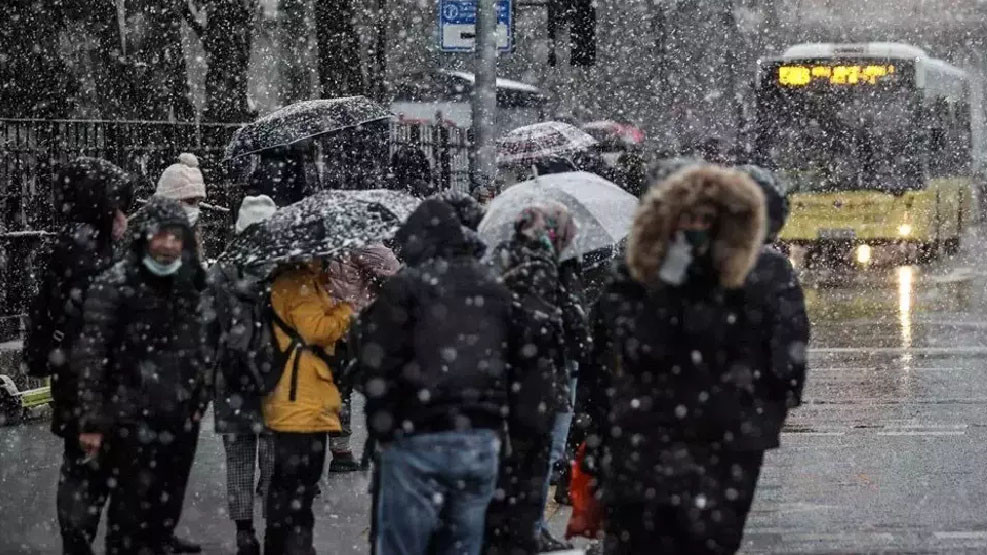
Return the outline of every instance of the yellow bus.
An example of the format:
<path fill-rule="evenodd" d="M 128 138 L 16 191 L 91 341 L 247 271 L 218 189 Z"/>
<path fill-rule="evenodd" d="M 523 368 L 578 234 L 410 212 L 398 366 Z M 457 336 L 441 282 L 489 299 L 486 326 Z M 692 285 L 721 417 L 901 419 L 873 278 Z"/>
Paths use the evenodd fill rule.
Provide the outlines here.
<path fill-rule="evenodd" d="M 782 56 L 758 61 L 754 155 L 756 162 L 779 172 L 790 184 L 791 217 L 780 238 L 785 243 L 806 247 L 810 261 L 820 254 L 855 257 L 858 262 L 869 263 L 872 248 L 879 245 L 910 245 L 923 259 L 958 250 L 961 237 L 973 214 L 971 79 L 964 71 L 929 56 L 917 47 L 894 43 L 861 44 L 804 44 L 791 47 Z"/>

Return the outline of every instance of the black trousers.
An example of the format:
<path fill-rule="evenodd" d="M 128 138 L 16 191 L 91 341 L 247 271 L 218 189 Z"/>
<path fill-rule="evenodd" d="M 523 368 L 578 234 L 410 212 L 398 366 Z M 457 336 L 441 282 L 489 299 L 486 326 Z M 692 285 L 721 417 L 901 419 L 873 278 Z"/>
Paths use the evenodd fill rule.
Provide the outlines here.
<path fill-rule="evenodd" d="M 177 526 L 180 519 L 187 488 L 196 453 L 200 430 L 200 423 L 191 423 L 183 439 L 175 445 L 177 451 L 178 463 L 177 474 L 171 494 L 176 498 L 169 506 L 173 513 L 166 516 Z"/>
<path fill-rule="evenodd" d="M 484 553 L 488 555 L 523 555 L 539 553 L 536 531 L 537 523 L 541 520 L 544 503 L 544 488 L 549 472 L 549 456 L 552 439 L 550 434 L 545 435 L 510 438 L 510 451 L 502 460 L 499 469 L 497 491 L 487 511 L 484 541 Z"/>
<path fill-rule="evenodd" d="M 176 515 L 180 515 L 188 478 L 188 454 L 194 451 L 198 435 L 185 428 L 157 430 L 142 426 L 126 426 L 114 430 L 107 456 L 115 483 L 111 491 L 108 510 L 107 553 L 113 555 L 137 553 L 162 554 L 174 533 Z"/>
<path fill-rule="evenodd" d="M 109 492 L 108 479 L 110 475 L 104 457 L 97 457 L 85 463 L 86 453 L 81 449 L 77 435 L 72 434 L 65 438 L 63 456 L 56 496 L 57 515 L 63 544 L 63 552 L 67 555 L 91 555 L 93 542 L 97 533 L 101 513 Z"/>
<path fill-rule="evenodd" d="M 267 499 L 268 516 L 265 537 L 265 553 L 291 555 L 314 555 L 313 538 L 314 516 L 312 510 L 313 501 L 326 459 L 327 433 L 284 433 L 278 432 L 274 434 L 275 450 L 275 462 Z"/>
<path fill-rule="evenodd" d="M 741 548 L 744 528 L 752 503 L 763 460 L 764 451 L 720 453 L 708 469 L 707 478 L 696 491 L 687 492 L 676 505 L 669 501 L 653 502 L 616 502 L 608 505 L 605 526 L 604 554 L 609 555 L 693 554 L 734 554 Z"/>

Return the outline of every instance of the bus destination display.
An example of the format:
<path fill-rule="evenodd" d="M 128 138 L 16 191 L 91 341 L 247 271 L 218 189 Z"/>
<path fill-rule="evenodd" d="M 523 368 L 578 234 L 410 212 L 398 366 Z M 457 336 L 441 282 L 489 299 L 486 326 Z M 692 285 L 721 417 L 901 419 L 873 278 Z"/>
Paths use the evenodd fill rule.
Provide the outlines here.
<path fill-rule="evenodd" d="M 892 65 L 830 65 L 815 64 L 811 65 L 783 65 L 779 67 L 777 76 L 779 84 L 788 87 L 805 87 L 811 85 L 823 83 L 836 86 L 870 86 L 893 79 L 896 74 L 896 67 Z"/>

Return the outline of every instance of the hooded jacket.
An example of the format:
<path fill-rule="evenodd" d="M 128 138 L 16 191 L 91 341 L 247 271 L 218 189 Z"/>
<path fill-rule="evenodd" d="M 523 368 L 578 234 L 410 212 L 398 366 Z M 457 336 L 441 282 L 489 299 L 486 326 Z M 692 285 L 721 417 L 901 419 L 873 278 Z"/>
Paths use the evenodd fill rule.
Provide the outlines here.
<path fill-rule="evenodd" d="M 775 176 L 767 170 L 752 166 L 742 168 L 752 176 L 765 194 L 767 213 L 767 235 L 757 261 L 745 283 L 746 319 L 755 330 L 754 358 L 765 361 L 764 365 L 769 371 L 763 373 L 754 381 L 753 410 L 745 410 L 736 429 L 736 440 L 730 447 L 737 450 L 758 450 L 778 447 L 780 434 L 789 410 L 801 404 L 807 365 L 806 353 L 810 337 L 810 323 L 807 316 L 803 291 L 798 277 L 788 257 L 771 245 L 785 225 L 788 214 L 788 203 Z"/>
<path fill-rule="evenodd" d="M 389 280 L 360 320 L 357 361 L 359 383 L 366 396 L 367 431 L 381 441 L 423 433 L 476 429 L 501 429 L 510 406 L 512 420 L 522 426 L 530 412 L 521 409 L 508 394 L 511 367 L 516 369 L 524 365 L 517 339 L 513 335 L 510 292 L 499 283 L 489 267 L 480 263 L 475 236 L 466 233 L 451 205 L 434 199 L 423 202 L 397 233 L 396 240 L 406 267 Z"/>
<path fill-rule="evenodd" d="M 282 375 L 274 391 L 265 397 L 262 404 L 264 420 L 268 428 L 277 432 L 300 433 L 337 432 L 342 430 L 339 417 L 341 398 L 332 373 L 340 369 L 331 368 L 327 360 L 334 352 L 334 345 L 345 336 L 350 326 L 353 312 L 351 305 L 334 300 L 325 284 L 326 278 L 316 263 L 296 267 L 283 272 L 275 280 L 271 289 L 271 305 L 279 322 L 273 325 L 278 349 L 287 355 Z M 291 341 L 293 333 L 299 341 Z"/>
<path fill-rule="evenodd" d="M 195 238 L 181 206 L 173 200 L 155 198 L 148 203 L 143 227 L 132 230 L 131 250 L 124 259 L 100 275 L 91 286 L 85 302 L 82 333 L 72 363 L 81 380 L 82 406 L 82 432 L 105 432 L 116 426 L 145 426 L 155 429 L 172 429 L 184 425 L 196 411 L 203 411 L 208 401 L 204 387 L 203 334 L 199 314 L 200 292 L 205 286 L 204 272 L 199 264 Z M 166 226 L 183 229 L 184 247 L 181 269 L 174 276 L 160 277 L 148 271 L 141 262 L 147 253 L 148 237 Z"/>
<path fill-rule="evenodd" d="M 129 198 L 130 180 L 122 169 L 102 159 L 79 157 L 61 169 L 55 182 L 61 186 L 57 196 L 60 212 L 67 222 L 57 237 L 46 263 L 38 295 L 32 304 L 25 344 L 24 360 L 31 374 L 37 376 L 50 375 L 54 409 L 52 421 L 52 432 L 68 437 L 77 435 L 80 412 L 77 377 L 70 365 L 72 351 L 82 327 L 83 304 L 91 282 L 112 263 L 112 229 L 115 212 L 118 207 L 125 208 Z"/>
<path fill-rule="evenodd" d="M 677 477 L 687 481 L 698 476 L 693 462 L 676 454 L 678 445 L 719 446 L 733 442 L 740 417 L 752 406 L 752 378 L 764 369 L 764 361 L 753 358 L 751 325 L 745 320 L 744 283 L 760 252 L 763 239 L 763 196 L 755 184 L 742 173 L 705 165 L 680 172 L 645 194 L 632 227 L 625 260 L 595 304 L 591 324 L 594 354 L 591 363 L 580 374 L 580 393 L 592 424 L 591 432 L 601 440 L 604 488 L 619 498 L 639 501 L 673 493 Z M 712 204 L 718 211 L 708 260 L 694 264 L 686 281 L 678 287 L 659 282 L 658 273 L 681 213 L 700 204 Z"/>

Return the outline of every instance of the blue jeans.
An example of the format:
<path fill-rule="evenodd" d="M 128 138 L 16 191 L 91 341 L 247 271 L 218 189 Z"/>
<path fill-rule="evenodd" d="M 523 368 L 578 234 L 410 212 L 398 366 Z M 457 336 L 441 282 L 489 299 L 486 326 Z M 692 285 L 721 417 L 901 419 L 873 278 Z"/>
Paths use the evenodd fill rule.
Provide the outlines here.
<path fill-rule="evenodd" d="M 565 452 L 569 432 L 574 416 L 574 412 L 560 412 L 556 413 L 552 431 L 552 442 L 550 452 L 548 477 L 545 482 L 543 498 L 547 507 L 548 496 L 553 468 L 558 461 L 563 460 Z M 578 381 L 574 378 L 569 380 L 570 393 L 573 405 L 575 404 L 575 394 Z M 543 505 L 542 517 L 536 525 L 536 533 L 543 529 L 547 529 L 547 522 L 544 518 L 544 511 L 545 507 Z"/>
<path fill-rule="evenodd" d="M 419 435 L 398 440 L 384 447 L 379 456 L 378 477 L 375 501 L 374 555 L 478 555 L 482 549 L 485 513 L 496 488 L 500 441 L 496 433 L 490 430 L 475 430 L 467 432 L 448 432 Z"/>

